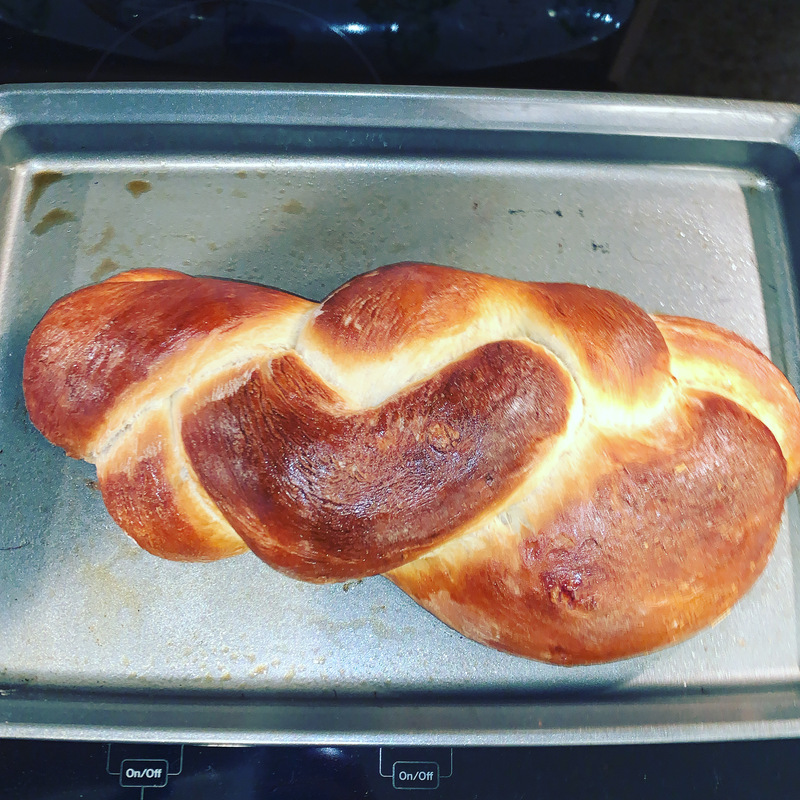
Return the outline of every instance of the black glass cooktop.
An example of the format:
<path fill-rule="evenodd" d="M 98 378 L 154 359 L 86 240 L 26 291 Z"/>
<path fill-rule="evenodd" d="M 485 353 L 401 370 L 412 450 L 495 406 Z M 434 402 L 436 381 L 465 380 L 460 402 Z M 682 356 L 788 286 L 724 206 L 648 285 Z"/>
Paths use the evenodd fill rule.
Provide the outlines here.
<path fill-rule="evenodd" d="M 297 798 L 340 800 L 355 798 L 457 798 L 461 800 L 520 800 L 530 798 L 590 798 L 594 800 L 633 798 L 795 798 L 800 784 L 800 740 L 625 746 L 514 748 L 376 747 L 205 746 L 172 744 L 106 744 L 8 740 L 0 742 L 0 797 L 18 800 L 162 800 L 285 800 Z"/>

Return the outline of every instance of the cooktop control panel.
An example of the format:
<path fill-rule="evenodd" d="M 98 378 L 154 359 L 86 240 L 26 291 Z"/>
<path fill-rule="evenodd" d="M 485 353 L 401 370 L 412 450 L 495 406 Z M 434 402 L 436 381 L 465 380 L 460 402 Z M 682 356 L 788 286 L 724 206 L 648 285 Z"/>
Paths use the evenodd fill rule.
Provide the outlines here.
<path fill-rule="evenodd" d="M 110 743 L 0 740 L 0 798 L 19 800 L 147 800 L 350 800 L 357 798 L 451 800 L 523 800 L 558 796 L 576 798 L 716 798 L 795 797 L 800 780 L 800 741 L 747 742 L 626 746 L 477 748 L 370 746 L 246 746 Z"/>

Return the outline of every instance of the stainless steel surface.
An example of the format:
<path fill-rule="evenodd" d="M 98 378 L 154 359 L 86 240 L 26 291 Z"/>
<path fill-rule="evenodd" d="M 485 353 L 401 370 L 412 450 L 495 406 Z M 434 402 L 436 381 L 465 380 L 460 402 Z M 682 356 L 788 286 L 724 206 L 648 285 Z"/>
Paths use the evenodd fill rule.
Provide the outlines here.
<path fill-rule="evenodd" d="M 451 741 L 499 743 L 727 738 L 800 734 L 797 579 L 800 520 L 796 496 L 790 496 L 776 551 L 759 583 L 723 621 L 687 642 L 649 656 L 599 667 L 563 669 L 507 656 L 470 642 L 432 618 L 383 578 L 325 587 L 294 583 L 248 555 L 213 564 L 177 564 L 156 559 L 135 546 L 111 521 L 92 482 L 94 469 L 49 445 L 28 423 L 19 383 L 26 337 L 51 302 L 68 291 L 128 267 L 159 266 L 262 282 L 318 299 L 356 273 L 393 261 L 424 260 L 531 280 L 566 280 L 601 286 L 627 295 L 647 309 L 696 316 L 730 327 L 766 350 L 798 386 L 798 326 L 792 246 L 800 185 L 796 156 L 798 109 L 780 106 L 527 93 L 316 88 L 44 87 L 11 89 L 0 94 L 2 222 L 0 289 L 0 510 L 0 735 L 231 741 Z"/>

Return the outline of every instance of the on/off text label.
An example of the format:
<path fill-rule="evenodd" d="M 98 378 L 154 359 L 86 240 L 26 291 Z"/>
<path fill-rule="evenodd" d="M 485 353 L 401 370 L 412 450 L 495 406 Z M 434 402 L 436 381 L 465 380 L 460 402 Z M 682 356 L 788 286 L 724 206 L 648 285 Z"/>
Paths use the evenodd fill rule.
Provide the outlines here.
<path fill-rule="evenodd" d="M 439 785 L 439 764 L 435 762 L 424 762 L 398 761 L 393 763 L 392 777 L 394 789 L 436 789 Z"/>
<path fill-rule="evenodd" d="M 164 760 L 127 759 L 121 762 L 120 783 L 122 787 L 163 787 L 167 785 L 168 777 L 168 762 Z"/>

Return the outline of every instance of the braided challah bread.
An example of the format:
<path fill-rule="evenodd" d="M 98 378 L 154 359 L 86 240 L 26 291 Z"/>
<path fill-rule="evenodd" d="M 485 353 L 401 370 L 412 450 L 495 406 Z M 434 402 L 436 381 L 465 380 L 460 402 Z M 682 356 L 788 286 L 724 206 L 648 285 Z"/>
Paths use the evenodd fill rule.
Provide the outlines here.
<path fill-rule="evenodd" d="M 384 573 L 426 609 L 469 638 L 518 655 L 563 664 L 600 662 L 643 653 L 685 638 L 723 615 L 761 574 L 775 540 L 786 496 L 800 479 L 800 405 L 788 381 L 754 346 L 718 326 L 686 318 L 649 315 L 619 295 L 578 285 L 525 283 L 438 266 L 405 262 L 355 277 L 319 304 L 266 287 L 154 269 L 131 271 L 77 291 L 54 303 L 30 338 L 24 365 L 24 394 L 32 422 L 51 442 L 96 465 L 105 504 L 116 522 L 149 552 L 169 559 L 212 560 L 251 550 L 272 567 L 302 580 L 324 583 Z"/>

